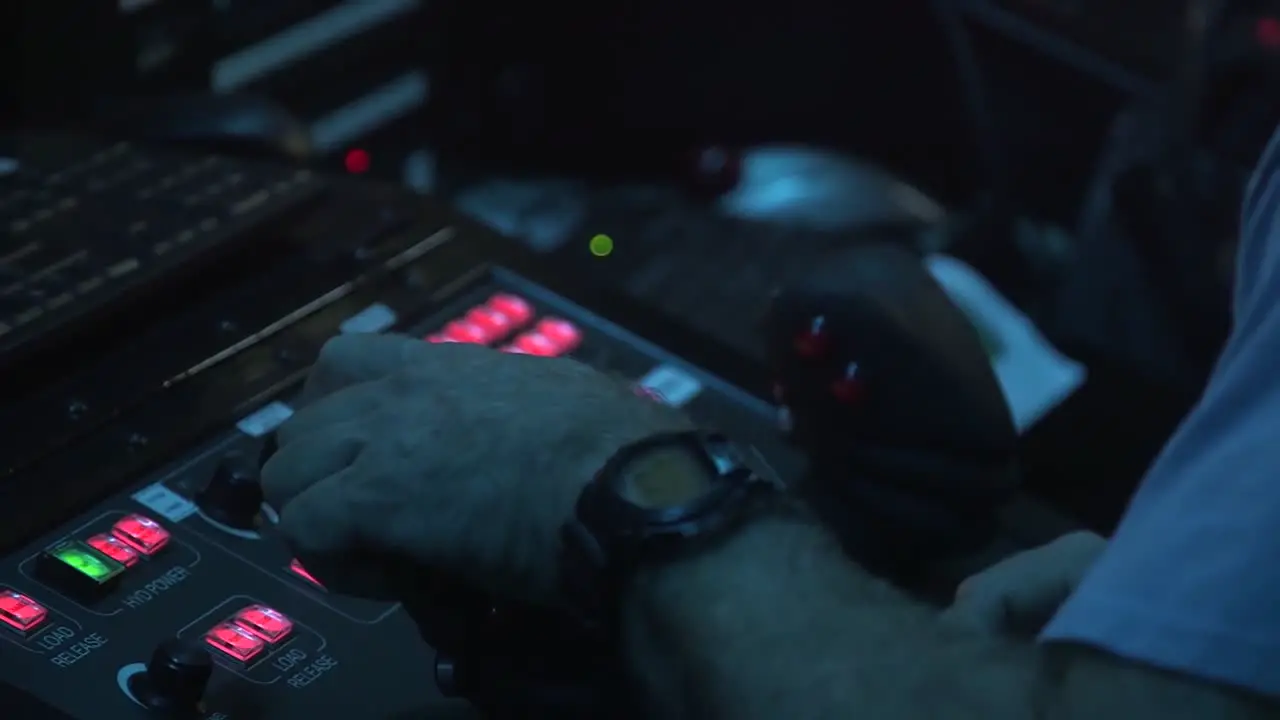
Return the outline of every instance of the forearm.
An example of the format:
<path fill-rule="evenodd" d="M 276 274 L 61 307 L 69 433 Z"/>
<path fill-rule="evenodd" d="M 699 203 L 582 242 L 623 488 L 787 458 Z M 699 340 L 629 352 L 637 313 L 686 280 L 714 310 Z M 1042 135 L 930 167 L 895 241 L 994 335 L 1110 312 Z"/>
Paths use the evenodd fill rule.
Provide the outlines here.
<path fill-rule="evenodd" d="M 1101 654 L 1074 648 L 1045 649 L 943 624 L 934 613 L 847 562 L 824 530 L 804 520 L 782 517 L 758 521 L 714 550 L 640 576 L 626 606 L 626 639 L 638 688 L 653 706 L 652 717 L 751 720 L 857 717 L 878 720 L 945 717 L 956 720 L 1077 720 L 1212 718 L 1249 720 L 1264 711 L 1242 697 L 1182 678 L 1128 666 Z"/>

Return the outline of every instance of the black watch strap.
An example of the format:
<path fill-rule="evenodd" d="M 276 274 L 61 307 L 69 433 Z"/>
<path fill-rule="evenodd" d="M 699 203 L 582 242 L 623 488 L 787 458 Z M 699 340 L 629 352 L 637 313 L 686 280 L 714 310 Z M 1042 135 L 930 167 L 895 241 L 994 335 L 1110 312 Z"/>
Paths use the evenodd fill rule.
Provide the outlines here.
<path fill-rule="evenodd" d="M 713 543 L 741 524 L 769 496 L 777 494 L 779 486 L 752 471 L 734 445 L 721 435 L 700 430 L 655 435 L 620 449 L 584 488 L 576 504 L 574 517 L 563 526 L 560 572 L 564 591 L 573 609 L 599 632 L 613 634 L 623 589 L 640 567 L 677 558 Z M 637 461 L 656 450 L 682 449 L 703 465 L 710 481 L 706 492 L 693 501 L 677 507 L 644 508 L 630 502 L 620 490 L 624 474 Z"/>

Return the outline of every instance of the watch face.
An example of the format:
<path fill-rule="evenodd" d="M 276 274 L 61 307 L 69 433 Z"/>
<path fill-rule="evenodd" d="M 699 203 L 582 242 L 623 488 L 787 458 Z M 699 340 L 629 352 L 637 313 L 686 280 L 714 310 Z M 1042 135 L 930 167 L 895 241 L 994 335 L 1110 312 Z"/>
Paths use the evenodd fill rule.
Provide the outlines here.
<path fill-rule="evenodd" d="M 656 449 L 637 459 L 620 474 L 618 492 L 628 502 L 645 509 L 660 509 L 687 505 L 703 497 L 713 485 L 718 477 L 698 456 L 685 447 L 665 447 Z"/>

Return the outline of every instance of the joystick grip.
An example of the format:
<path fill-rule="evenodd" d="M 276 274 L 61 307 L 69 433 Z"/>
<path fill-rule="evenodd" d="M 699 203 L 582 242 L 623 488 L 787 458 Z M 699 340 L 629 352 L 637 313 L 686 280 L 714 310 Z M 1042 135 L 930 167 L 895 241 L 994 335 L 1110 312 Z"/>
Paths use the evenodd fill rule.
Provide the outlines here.
<path fill-rule="evenodd" d="M 840 263 L 825 263 L 824 274 L 805 287 L 782 291 L 774 298 L 766 324 L 769 358 L 776 380 L 774 396 L 790 413 L 792 438 L 808 455 L 811 469 L 801 488 L 842 538 L 851 554 L 875 572 L 892 576 L 913 572 L 922 564 L 977 550 L 995 531 L 995 511 L 1009 499 L 1015 487 L 1016 434 L 1007 404 L 977 331 L 923 267 L 918 256 L 896 245 L 859 247 Z"/>

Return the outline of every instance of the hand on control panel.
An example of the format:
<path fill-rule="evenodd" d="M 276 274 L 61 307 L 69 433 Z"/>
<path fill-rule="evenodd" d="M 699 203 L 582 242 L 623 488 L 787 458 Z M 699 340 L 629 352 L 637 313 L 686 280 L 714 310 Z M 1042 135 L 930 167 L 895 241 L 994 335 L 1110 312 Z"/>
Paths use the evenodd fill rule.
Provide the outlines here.
<path fill-rule="evenodd" d="M 382 558 L 399 556 L 414 564 L 466 578 L 478 588 L 512 598 L 548 603 L 556 600 L 559 532 L 583 486 L 619 447 L 656 433 L 687 428 L 690 422 L 677 410 L 639 398 L 619 382 L 572 360 L 503 353 L 467 344 L 432 344 L 397 336 L 342 336 L 327 344 L 303 391 L 301 409 L 277 432 L 277 449 L 261 471 L 266 501 L 280 513 L 280 528 L 306 566 L 332 590 L 370 597 L 400 599 L 397 568 L 368 563 L 358 550 Z"/>
<path fill-rule="evenodd" d="M 550 608 L 561 606 L 559 583 L 560 533 L 583 487 L 619 448 L 657 433 L 689 428 L 689 421 L 676 410 L 640 397 L 615 380 L 571 360 L 501 352 L 465 344 L 430 344 L 402 336 L 343 336 L 327 344 L 302 393 L 301 409 L 278 431 L 261 474 L 266 501 L 279 513 L 279 528 L 304 564 L 331 590 L 364 597 L 399 600 L 417 623 L 423 638 L 438 650 L 437 683 L 446 694 L 464 696 L 490 715 L 526 717 L 530 706 L 546 707 L 562 719 L 593 718 L 615 679 L 598 643 L 583 635 L 580 623 Z"/>
<path fill-rule="evenodd" d="M 766 325 L 769 355 L 777 380 L 774 392 L 795 442 L 804 449 L 812 466 L 802 489 L 825 520 L 842 538 L 848 551 L 870 569 L 889 575 L 911 572 L 922 563 L 972 551 L 988 539 L 994 525 L 994 512 L 1013 492 L 1016 435 L 1008 407 L 975 328 L 926 271 L 916 255 L 896 245 L 858 247 L 844 263 L 830 263 L 803 288 L 781 292 L 774 299 Z"/>

